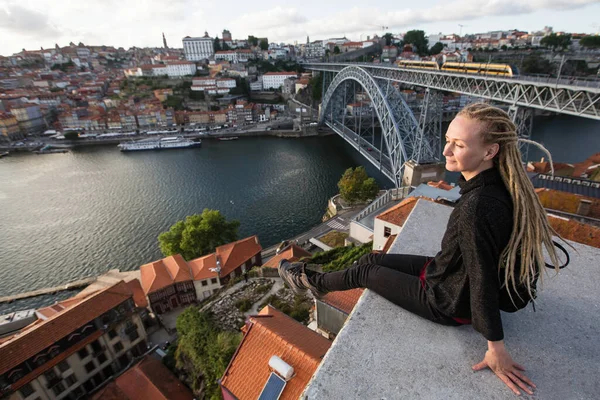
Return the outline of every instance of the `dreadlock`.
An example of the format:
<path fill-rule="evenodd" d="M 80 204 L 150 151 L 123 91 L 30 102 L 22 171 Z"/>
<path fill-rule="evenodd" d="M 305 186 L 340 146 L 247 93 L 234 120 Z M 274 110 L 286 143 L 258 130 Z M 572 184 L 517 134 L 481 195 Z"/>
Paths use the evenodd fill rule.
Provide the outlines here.
<path fill-rule="evenodd" d="M 518 141 L 523 141 L 537 146 L 549 156 L 549 161 L 553 172 L 552 159 L 548 150 L 536 142 L 518 138 L 516 126 L 505 111 L 485 103 L 473 103 L 461 110 L 458 115 L 481 123 L 484 143 L 488 144 L 495 143 L 499 144 L 499 152 L 494 158 L 494 164 L 499 170 L 503 181 L 511 195 L 514 209 L 513 214 L 514 223 L 509 243 L 503 251 L 500 258 L 499 269 L 504 271 L 505 278 L 503 285 L 510 285 L 518 295 L 517 280 L 519 284 L 525 286 L 531 299 L 535 298 L 535 283 L 545 264 L 543 252 L 545 246 L 553 265 L 559 266 L 558 258 L 552 240 L 553 235 L 559 236 L 548 223 L 546 213 L 522 164 Z M 519 257 L 520 259 L 520 268 L 519 276 L 515 276 Z M 512 300 L 511 289 L 509 293 Z"/>

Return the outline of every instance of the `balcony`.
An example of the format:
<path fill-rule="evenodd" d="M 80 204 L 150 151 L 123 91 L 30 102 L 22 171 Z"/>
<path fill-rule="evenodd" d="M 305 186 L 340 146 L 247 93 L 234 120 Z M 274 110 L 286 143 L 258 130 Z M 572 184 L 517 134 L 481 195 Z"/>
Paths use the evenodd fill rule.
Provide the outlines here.
<path fill-rule="evenodd" d="M 54 386 L 62 381 L 62 377 L 60 376 L 56 376 L 48 380 L 46 387 L 51 390 Z"/>

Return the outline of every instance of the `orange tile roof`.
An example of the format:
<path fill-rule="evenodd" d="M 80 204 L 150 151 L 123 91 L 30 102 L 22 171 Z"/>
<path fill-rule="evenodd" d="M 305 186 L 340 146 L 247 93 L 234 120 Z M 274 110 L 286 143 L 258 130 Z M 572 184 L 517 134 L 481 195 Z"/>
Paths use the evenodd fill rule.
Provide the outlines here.
<path fill-rule="evenodd" d="M 600 228 L 595 226 L 579 222 L 575 220 L 549 215 L 548 216 L 548 220 L 553 229 L 563 238 L 579 243 L 598 248 L 600 248 Z"/>
<path fill-rule="evenodd" d="M 134 279 L 126 283 L 128 287 L 133 294 L 134 303 L 137 307 L 144 308 L 148 307 L 148 302 L 140 283 L 139 279 Z"/>
<path fill-rule="evenodd" d="M 546 208 L 569 213 L 576 214 L 581 200 L 587 200 L 591 202 L 589 212 L 587 216 L 593 218 L 600 219 L 600 199 L 567 192 L 543 188 L 537 188 L 536 192 L 543 206 Z"/>
<path fill-rule="evenodd" d="M 221 259 L 221 276 L 226 276 L 246 261 L 262 251 L 262 248 L 256 235 L 234 242 L 220 246 L 216 248 L 216 255 Z"/>
<path fill-rule="evenodd" d="M 449 184 L 446 182 L 442 180 L 435 182 L 431 181 L 427 183 L 428 186 L 441 189 L 448 191 L 453 189 L 453 187 Z"/>
<path fill-rule="evenodd" d="M 178 254 L 140 266 L 141 284 L 145 294 L 152 293 L 174 283 L 192 279 L 189 267 L 181 255 Z"/>
<path fill-rule="evenodd" d="M 386 222 L 388 222 L 398 226 L 403 226 L 403 225 L 414 207 L 418 199 L 417 197 L 411 197 L 406 199 L 405 199 L 398 204 L 376 216 L 376 218 Z"/>
<path fill-rule="evenodd" d="M 217 277 L 217 273 L 209 270 L 212 268 L 216 268 L 216 253 L 211 253 L 211 254 L 189 261 L 188 264 L 190 267 L 194 280 L 203 280 L 211 278 Z"/>
<path fill-rule="evenodd" d="M 280 397 L 283 400 L 298 399 L 332 343 L 271 306 L 267 306 L 260 311 L 258 315 L 249 317 L 244 337 L 223 376 L 221 384 L 239 400 L 254 400 L 258 398 L 271 373 L 268 363 L 270 358 L 275 355 L 294 368 L 295 374 L 287 383 Z"/>
<path fill-rule="evenodd" d="M 320 300 L 331 306 L 332 306 L 346 313 L 346 314 L 350 314 L 356 304 L 364 291 L 363 288 L 350 289 L 352 290 L 331 292 L 320 298 Z"/>
<path fill-rule="evenodd" d="M 194 397 L 191 391 L 180 381 L 159 361 L 151 356 L 147 356 L 136 365 L 118 377 L 115 381 L 110 383 L 105 389 L 93 396 L 93 399 L 103 399 L 111 399 L 138 400 L 192 400 Z"/>
<path fill-rule="evenodd" d="M 383 253 L 388 253 L 388 252 L 391 247 L 397 236 L 397 234 L 395 234 L 389 236 L 381 251 Z"/>
<path fill-rule="evenodd" d="M 94 293 L 77 304 L 51 316 L 46 320 L 30 329 L 26 329 L 12 340 L 0 345 L 0 375 L 25 361 L 58 341 L 72 332 L 132 297 L 131 293 L 125 282 L 121 281 L 113 286 Z"/>
<path fill-rule="evenodd" d="M 295 244 L 291 244 L 278 254 L 265 263 L 262 265 L 266 267 L 278 268 L 279 263 L 282 259 L 286 259 L 291 262 L 297 261 L 304 257 L 309 257 L 313 255 Z"/>

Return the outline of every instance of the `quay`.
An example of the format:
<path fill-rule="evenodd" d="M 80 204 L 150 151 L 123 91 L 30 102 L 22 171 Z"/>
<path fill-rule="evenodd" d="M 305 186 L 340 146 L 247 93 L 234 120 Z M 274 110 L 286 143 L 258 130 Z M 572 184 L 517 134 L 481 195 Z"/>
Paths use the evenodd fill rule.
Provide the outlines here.
<path fill-rule="evenodd" d="M 62 291 L 75 289 L 85 287 L 91 284 L 96 281 L 97 277 L 88 277 L 61 285 L 53 287 L 40 289 L 28 292 L 6 296 L 0 297 L 0 304 L 5 303 L 9 303 L 14 301 L 38 296 L 48 294 L 53 294 Z"/>

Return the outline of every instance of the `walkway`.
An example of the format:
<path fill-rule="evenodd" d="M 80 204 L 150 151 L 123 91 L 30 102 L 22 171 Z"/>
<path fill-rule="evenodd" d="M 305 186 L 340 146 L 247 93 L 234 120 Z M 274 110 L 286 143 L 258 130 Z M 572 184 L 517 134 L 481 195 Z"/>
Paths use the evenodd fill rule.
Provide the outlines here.
<path fill-rule="evenodd" d="M 254 303 L 251 309 L 244 313 L 245 317 L 258 314 L 259 311 L 258 308 L 262 302 L 270 296 L 277 293 L 280 289 L 284 287 L 283 282 L 281 278 L 262 278 L 264 279 L 268 279 L 275 282 L 269 292 L 267 292 L 264 296 Z"/>

